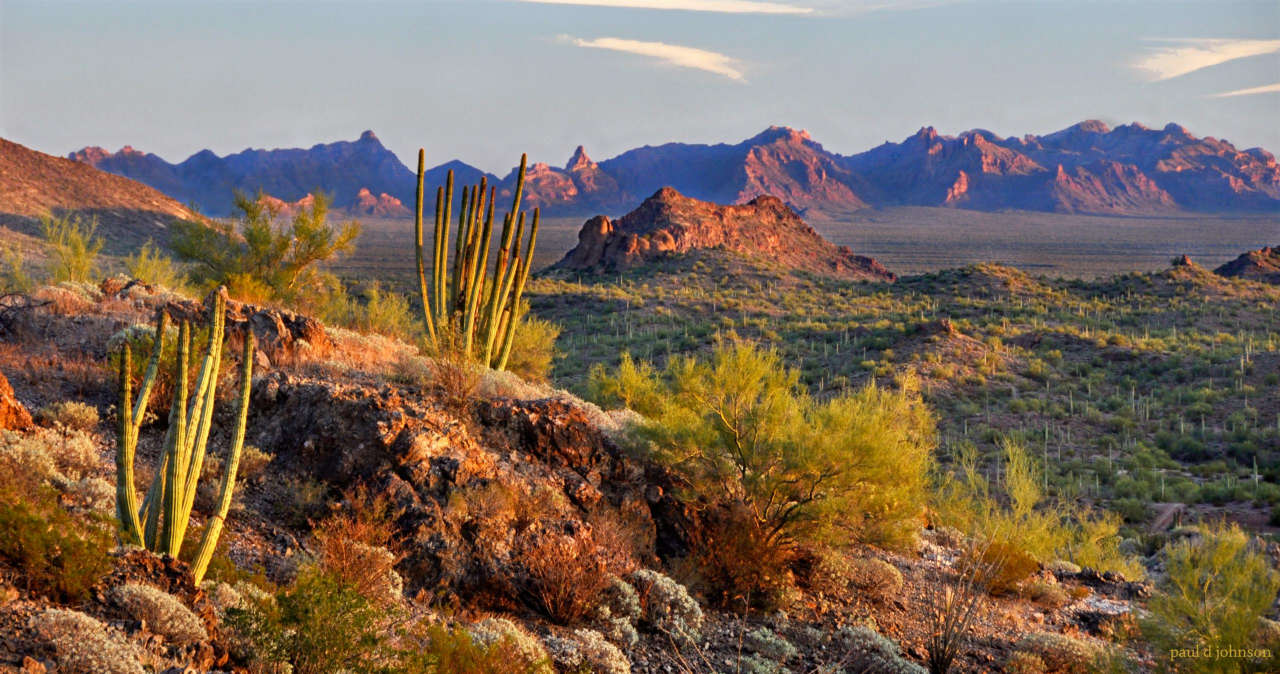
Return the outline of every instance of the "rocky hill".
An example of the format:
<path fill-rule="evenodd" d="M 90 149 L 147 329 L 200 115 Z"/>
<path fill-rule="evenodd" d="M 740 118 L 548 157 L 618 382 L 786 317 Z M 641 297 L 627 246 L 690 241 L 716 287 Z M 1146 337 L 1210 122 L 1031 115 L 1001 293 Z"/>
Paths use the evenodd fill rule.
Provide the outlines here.
<path fill-rule="evenodd" d="M 572 270 L 611 270 L 632 267 L 674 253 L 682 253 L 700 249 L 721 248 L 794 268 L 830 276 L 867 280 L 893 280 L 895 276 L 874 259 L 855 255 L 846 247 L 838 247 L 824 239 L 781 200 L 772 196 L 757 196 L 746 204 L 725 206 L 684 196 L 672 188 L 664 186 L 633 211 L 613 222 L 606 216 L 597 216 L 585 222 L 579 234 L 579 242 L 555 267 Z"/>
<path fill-rule="evenodd" d="M 169 223 L 176 218 L 190 219 L 196 216 L 176 200 L 144 184 L 99 170 L 87 165 L 35 151 L 13 142 L 0 139 L 0 224 L 28 234 L 39 233 L 38 217 L 45 214 L 79 214 L 97 218 L 103 233 L 110 233 L 108 247 L 113 250 L 128 243 L 137 243 L 148 238 L 163 239 Z"/>
<path fill-rule="evenodd" d="M 1280 284 L 1280 246 L 1269 246 L 1242 254 L 1238 258 L 1215 269 L 1215 273 L 1225 277 L 1241 278 L 1275 284 Z"/>
<path fill-rule="evenodd" d="M 991 210 L 1008 209 L 1101 214 L 1151 214 L 1180 212 L 1280 211 L 1280 168 L 1272 154 L 1260 148 L 1241 150 L 1221 138 L 1195 136 L 1175 123 L 1156 130 L 1134 123 L 1113 128 L 1093 119 L 1051 134 L 1006 138 L 981 129 L 947 137 L 928 126 L 902 141 L 846 156 L 829 151 L 803 131 L 775 126 L 737 144 L 667 144 L 637 148 L 596 163 L 580 145 L 563 168 L 545 163 L 532 164 L 525 193 L 528 207 L 539 206 L 551 215 L 623 214 L 661 187 L 670 186 L 691 197 L 721 203 L 744 203 L 763 194 L 775 195 L 798 210 L 837 214 L 869 206 L 912 205 Z M 93 146 L 72 154 L 71 158 L 144 182 L 182 201 L 193 201 L 212 214 L 223 214 L 231 208 L 230 189 L 259 190 L 284 201 L 296 201 L 318 187 L 333 194 L 337 208 L 360 208 L 360 189 L 412 203 L 415 176 L 368 130 L 355 141 L 317 145 L 309 149 L 248 150 L 221 158 L 206 150 L 176 165 L 127 147 L 114 154 Z M 430 169 L 427 183 L 440 185 L 451 168 L 464 183 L 476 183 L 486 173 L 457 160 Z M 508 194 L 515 178 L 513 171 L 503 179 L 488 175 Z"/>

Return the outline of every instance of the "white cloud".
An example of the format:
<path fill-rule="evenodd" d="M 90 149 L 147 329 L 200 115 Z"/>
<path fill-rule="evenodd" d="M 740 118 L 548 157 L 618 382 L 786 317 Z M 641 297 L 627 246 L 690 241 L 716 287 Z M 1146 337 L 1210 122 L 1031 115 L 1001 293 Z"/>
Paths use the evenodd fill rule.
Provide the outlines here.
<path fill-rule="evenodd" d="M 1207 39 L 1199 38 L 1159 40 L 1176 45 L 1158 48 L 1133 62 L 1132 67 L 1144 72 L 1154 81 L 1172 79 L 1205 68 L 1239 59 L 1280 52 L 1280 40 Z"/>
<path fill-rule="evenodd" d="M 1211 96 L 1215 98 L 1241 96 L 1270 93 L 1280 93 L 1280 83 L 1273 84 L 1215 94 Z"/>
<path fill-rule="evenodd" d="M 608 7 L 731 13 L 784 14 L 806 14 L 814 12 L 811 8 L 776 2 L 765 2 L 753 0 L 518 0 L 526 3 L 578 5 Z"/>
<path fill-rule="evenodd" d="M 579 47 L 610 50 L 650 57 L 669 65 L 700 70 L 720 75 L 739 82 L 746 81 L 737 61 L 729 56 L 715 52 L 691 47 L 655 42 L 640 41 L 608 37 L 586 40 L 565 36 L 561 38 Z"/>

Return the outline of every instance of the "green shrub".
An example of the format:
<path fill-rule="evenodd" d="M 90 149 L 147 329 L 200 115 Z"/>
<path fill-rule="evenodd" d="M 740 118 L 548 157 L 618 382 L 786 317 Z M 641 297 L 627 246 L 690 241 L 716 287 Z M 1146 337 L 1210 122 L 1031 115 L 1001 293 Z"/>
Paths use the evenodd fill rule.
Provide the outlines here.
<path fill-rule="evenodd" d="M 893 392 L 871 386 L 821 404 L 798 390 L 798 372 L 783 366 L 779 354 L 744 342 L 720 343 L 709 362 L 673 356 L 662 376 L 651 376 L 642 368 L 623 368 L 615 378 L 597 373 L 592 388 L 606 397 L 630 402 L 648 421 L 639 432 L 658 460 L 674 468 L 690 485 L 684 497 L 744 508 L 759 526 L 764 542 L 786 544 L 830 541 L 838 545 L 857 540 L 879 543 L 901 543 L 913 538 L 925 498 L 926 476 L 934 441 L 934 421 L 911 382 L 904 382 L 903 391 Z"/>
<path fill-rule="evenodd" d="M 426 674 L 488 674 L 492 672 L 509 672 L 513 674 L 544 674 L 548 669 L 545 657 L 537 660 L 531 659 L 519 650 L 511 639 L 505 638 L 486 644 L 476 641 L 466 629 L 459 627 L 450 629 L 440 623 L 424 628 L 420 627 L 410 633 L 400 666 L 401 671 Z"/>
<path fill-rule="evenodd" d="M 143 674 L 144 670 L 138 662 L 139 654 L 123 635 L 94 618 L 78 611 L 48 608 L 32 616 L 29 625 L 37 643 L 54 653 L 59 671 L 68 674 Z"/>
<path fill-rule="evenodd" d="M 60 218 L 49 216 L 42 216 L 41 223 L 43 236 L 50 248 L 50 254 L 48 273 L 51 280 L 56 283 L 67 281 L 84 283 L 93 281 L 97 268 L 97 257 L 103 246 L 103 240 L 95 235 L 97 224 L 95 219 L 83 220 L 78 216 L 68 216 Z"/>
<path fill-rule="evenodd" d="M 25 590 L 64 601 L 74 601 L 85 597 L 93 585 L 110 569 L 111 563 L 107 553 L 113 543 L 109 530 L 96 522 L 80 522 L 58 504 L 58 493 L 39 478 L 26 472 L 17 464 L 0 456 L 0 533 L 0 559 L 17 570 Z"/>
<path fill-rule="evenodd" d="M 1090 642 L 1060 634 L 1048 632 L 1036 632 L 1028 634 L 1018 641 L 1015 647 L 1015 653 L 1024 653 L 1036 656 L 1045 667 L 1044 671 L 1065 674 L 1087 674 L 1093 670 L 1094 665 L 1103 654 L 1102 649 Z"/>
<path fill-rule="evenodd" d="M 327 222 L 329 199 L 322 193 L 315 194 L 312 205 L 296 214 L 287 224 L 279 222 L 279 211 L 264 201 L 236 193 L 235 205 L 240 213 L 235 219 L 209 223 L 175 222 L 172 247 L 180 259 L 193 263 L 191 274 L 194 280 L 204 286 L 226 285 L 234 298 L 254 302 L 276 301 L 294 303 L 305 309 L 315 309 L 335 292 L 336 278 L 320 270 L 320 264 L 351 252 L 361 228 L 354 220 L 335 227 Z"/>
<path fill-rule="evenodd" d="M 159 247 L 149 240 L 135 253 L 125 259 L 125 266 L 130 276 L 147 284 L 156 285 L 173 290 L 182 290 L 184 285 L 184 272 L 172 259 L 162 253 Z"/>
<path fill-rule="evenodd" d="M 513 336 L 512 349 L 506 369 L 529 381 L 536 382 L 546 382 L 556 355 L 555 344 L 561 330 L 559 325 L 530 315 L 524 314 Z"/>
<path fill-rule="evenodd" d="M 1235 524 L 1215 524 L 1202 527 L 1201 535 L 1170 544 L 1165 549 L 1166 576 L 1158 585 L 1157 592 L 1148 603 L 1150 618 L 1141 622 L 1143 633 L 1156 648 L 1157 653 L 1168 654 L 1174 649 L 1202 648 L 1215 653 L 1222 649 L 1244 649 L 1258 646 L 1254 639 L 1260 620 L 1275 600 L 1280 586 L 1280 575 L 1261 546 Z M 1187 668 L 1191 671 L 1220 671 L 1227 664 L 1217 659 L 1191 658 L 1173 663 L 1180 669 Z"/>
<path fill-rule="evenodd" d="M 227 609 L 227 622 L 237 634 L 250 644 L 254 662 L 265 665 L 288 664 L 299 674 L 324 674 L 348 671 L 374 671 L 394 664 L 396 655 L 389 643 L 388 610 L 367 599 L 353 586 L 315 566 L 307 566 L 300 572 L 295 584 L 266 601 L 246 598 L 247 607 Z"/>
<path fill-rule="evenodd" d="M 163 637 L 171 643 L 184 645 L 208 640 L 208 635 L 202 621 L 175 597 L 153 586 L 134 583 L 128 583 L 111 589 L 111 597 L 133 619 L 145 623 L 150 631 Z"/>

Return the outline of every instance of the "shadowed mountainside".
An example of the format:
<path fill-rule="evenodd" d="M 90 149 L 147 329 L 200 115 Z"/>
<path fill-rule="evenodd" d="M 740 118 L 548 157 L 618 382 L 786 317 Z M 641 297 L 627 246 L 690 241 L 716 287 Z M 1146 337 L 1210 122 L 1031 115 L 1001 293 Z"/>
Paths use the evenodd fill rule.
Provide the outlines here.
<path fill-rule="evenodd" d="M 74 214 L 98 219 L 109 252 L 126 250 L 149 238 L 164 241 L 169 223 L 175 219 L 193 219 L 195 215 L 180 203 L 151 187 L 129 179 L 96 169 L 86 164 L 48 155 L 0 138 L 0 224 L 27 234 L 38 234 L 40 229 L 38 218 L 42 215 Z"/>

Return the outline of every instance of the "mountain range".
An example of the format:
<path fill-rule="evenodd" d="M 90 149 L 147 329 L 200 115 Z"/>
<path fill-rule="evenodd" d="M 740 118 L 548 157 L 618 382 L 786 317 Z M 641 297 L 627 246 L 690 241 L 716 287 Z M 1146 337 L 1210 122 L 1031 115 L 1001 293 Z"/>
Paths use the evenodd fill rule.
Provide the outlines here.
<path fill-rule="evenodd" d="M 725 204 L 745 203 L 760 195 L 773 195 L 803 214 L 838 214 L 869 207 L 904 205 L 1128 215 L 1185 212 L 1280 211 L 1280 168 L 1272 154 L 1260 148 L 1237 150 L 1228 140 L 1195 136 L 1175 123 L 1156 130 L 1134 123 L 1113 128 L 1092 119 L 1044 136 L 1004 137 L 979 129 L 948 137 L 927 126 L 906 139 L 847 156 L 828 151 L 803 131 L 776 126 L 737 144 L 668 144 L 636 148 L 597 163 L 579 146 L 564 167 L 534 162 L 526 174 L 525 205 L 561 215 L 624 214 L 667 185 L 690 197 Z M 232 190 L 259 191 L 284 203 L 296 202 L 317 188 L 329 192 L 337 207 L 365 215 L 406 217 L 414 197 L 416 176 L 368 130 L 355 141 L 315 145 L 309 149 L 249 150 L 221 157 L 206 149 L 177 164 L 127 146 L 114 154 L 93 146 L 69 154 L 69 158 L 145 183 L 182 202 L 194 204 L 209 215 L 225 215 L 232 207 Z M 514 169 L 502 178 L 455 160 L 428 170 L 427 185 L 442 184 L 449 169 L 461 183 L 474 183 L 484 175 L 509 194 L 514 182 Z"/>

